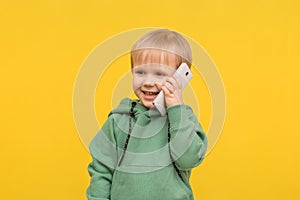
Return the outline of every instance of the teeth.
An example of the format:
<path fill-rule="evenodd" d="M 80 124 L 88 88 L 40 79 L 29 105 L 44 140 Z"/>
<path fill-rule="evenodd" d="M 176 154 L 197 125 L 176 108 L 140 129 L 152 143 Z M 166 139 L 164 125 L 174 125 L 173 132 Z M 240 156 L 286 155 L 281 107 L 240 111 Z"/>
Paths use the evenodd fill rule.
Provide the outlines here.
<path fill-rule="evenodd" d="M 158 93 L 154 92 L 145 92 L 145 94 L 150 95 L 156 95 Z"/>

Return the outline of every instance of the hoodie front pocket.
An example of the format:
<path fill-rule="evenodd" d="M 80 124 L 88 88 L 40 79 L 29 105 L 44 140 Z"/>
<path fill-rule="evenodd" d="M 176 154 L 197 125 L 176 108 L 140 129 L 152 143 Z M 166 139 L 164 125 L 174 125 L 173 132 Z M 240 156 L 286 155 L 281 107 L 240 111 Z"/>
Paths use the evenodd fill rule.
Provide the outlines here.
<path fill-rule="evenodd" d="M 130 173 L 119 171 L 115 171 L 112 182 L 111 195 L 111 200 L 192 200 L 192 195 L 191 190 L 188 189 L 177 175 L 172 166 L 169 166 L 159 170 L 146 173 Z"/>

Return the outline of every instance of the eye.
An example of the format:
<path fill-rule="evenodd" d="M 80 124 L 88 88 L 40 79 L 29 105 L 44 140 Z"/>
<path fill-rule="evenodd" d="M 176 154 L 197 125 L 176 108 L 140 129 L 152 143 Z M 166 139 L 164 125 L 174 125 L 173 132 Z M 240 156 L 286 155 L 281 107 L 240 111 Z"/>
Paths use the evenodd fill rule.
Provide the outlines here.
<path fill-rule="evenodd" d="M 156 76 L 165 76 L 165 74 L 161 72 L 156 72 Z"/>
<path fill-rule="evenodd" d="M 144 75 L 145 73 L 145 71 L 139 70 L 135 71 L 135 73 L 139 75 Z"/>

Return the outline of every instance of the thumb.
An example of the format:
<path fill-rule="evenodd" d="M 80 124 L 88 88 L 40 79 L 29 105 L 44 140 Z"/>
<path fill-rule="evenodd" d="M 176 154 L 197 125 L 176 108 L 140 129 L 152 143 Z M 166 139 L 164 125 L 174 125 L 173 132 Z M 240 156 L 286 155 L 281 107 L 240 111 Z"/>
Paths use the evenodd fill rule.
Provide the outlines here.
<path fill-rule="evenodd" d="M 162 84 L 158 83 L 155 83 L 155 84 L 158 89 L 158 90 L 162 90 Z"/>

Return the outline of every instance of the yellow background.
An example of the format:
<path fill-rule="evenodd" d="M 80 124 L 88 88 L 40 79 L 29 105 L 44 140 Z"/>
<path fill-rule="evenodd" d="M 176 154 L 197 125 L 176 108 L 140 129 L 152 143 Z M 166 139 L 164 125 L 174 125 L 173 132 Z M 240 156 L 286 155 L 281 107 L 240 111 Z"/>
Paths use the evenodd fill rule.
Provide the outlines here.
<path fill-rule="evenodd" d="M 227 98 L 227 113 L 225 125 L 220 140 L 201 166 L 194 170 L 191 180 L 196 200 L 201 199 L 205 200 L 300 199 L 300 183 L 299 114 L 300 110 L 299 75 L 299 33 L 299 0 L 255 0 L 249 1 L 227 0 L 195 1 L 163 0 L 143 1 L 139 0 L 123 1 L 105 0 L 69 1 L 48 0 L 38 1 L 2 1 L 0 6 L 1 34 L 0 42 L 1 60 L 0 74 L 1 114 L 1 132 L 0 199 L 10 200 L 14 199 L 73 200 L 85 199 L 85 191 L 89 181 L 87 166 L 90 161 L 90 155 L 79 139 L 72 116 L 72 91 L 76 76 L 80 66 L 91 50 L 106 39 L 123 31 L 141 27 L 165 27 L 184 33 L 198 42 L 206 49 L 217 65 L 224 81 Z M 204 124 L 208 124 L 208 118 L 203 118 Z"/>

